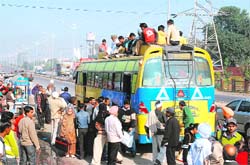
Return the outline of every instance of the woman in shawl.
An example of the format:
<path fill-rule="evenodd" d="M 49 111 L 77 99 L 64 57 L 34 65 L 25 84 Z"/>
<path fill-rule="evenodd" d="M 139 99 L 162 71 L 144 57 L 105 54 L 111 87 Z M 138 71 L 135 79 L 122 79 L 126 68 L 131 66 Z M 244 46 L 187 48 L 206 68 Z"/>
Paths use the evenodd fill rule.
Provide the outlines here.
<path fill-rule="evenodd" d="M 67 141 L 69 145 L 68 146 L 68 150 L 66 154 L 66 157 L 70 157 L 75 158 L 76 148 L 76 136 L 74 122 L 75 117 L 74 106 L 70 105 L 68 105 L 65 115 L 63 116 L 62 123 L 61 127 L 60 136 L 65 138 Z"/>

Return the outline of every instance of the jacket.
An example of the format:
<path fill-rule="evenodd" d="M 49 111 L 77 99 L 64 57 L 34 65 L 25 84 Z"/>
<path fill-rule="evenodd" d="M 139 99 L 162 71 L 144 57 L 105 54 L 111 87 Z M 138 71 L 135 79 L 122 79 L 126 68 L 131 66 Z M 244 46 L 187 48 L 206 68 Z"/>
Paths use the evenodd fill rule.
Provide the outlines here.
<path fill-rule="evenodd" d="M 40 145 L 39 142 L 35 128 L 35 123 L 28 117 L 26 116 L 22 119 L 21 120 L 18 125 L 20 135 L 20 139 L 21 145 L 26 146 L 35 145 L 35 146 L 37 150 L 40 149 Z"/>
<path fill-rule="evenodd" d="M 57 119 L 61 118 L 62 114 L 62 113 L 67 106 L 67 104 L 64 99 L 59 97 L 60 98 L 53 98 L 51 95 L 48 99 L 49 107 L 51 111 L 51 119 Z"/>
<path fill-rule="evenodd" d="M 11 130 L 9 134 L 4 137 L 5 149 L 6 153 L 6 157 L 9 158 L 19 158 L 19 153 L 17 141 L 15 134 L 13 130 Z"/>
<path fill-rule="evenodd" d="M 180 128 L 178 120 L 174 117 L 169 117 L 169 118 L 166 123 L 164 135 L 162 142 L 162 146 L 163 145 L 166 143 L 168 143 L 168 146 L 172 147 L 176 147 L 177 146 L 179 142 Z"/>

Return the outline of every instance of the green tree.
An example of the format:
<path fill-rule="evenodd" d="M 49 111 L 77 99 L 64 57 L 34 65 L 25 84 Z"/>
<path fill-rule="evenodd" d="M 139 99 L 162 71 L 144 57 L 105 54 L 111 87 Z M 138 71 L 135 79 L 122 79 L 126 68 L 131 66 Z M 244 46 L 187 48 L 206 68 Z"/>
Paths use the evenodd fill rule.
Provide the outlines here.
<path fill-rule="evenodd" d="M 221 8 L 219 12 L 228 14 L 228 16 L 218 16 L 214 18 L 215 23 L 218 37 L 222 54 L 223 59 L 224 61 L 226 60 L 228 65 L 234 65 L 249 66 L 250 64 L 250 17 L 249 13 L 245 10 L 241 10 L 240 8 L 229 6 L 230 7 L 225 7 Z"/>

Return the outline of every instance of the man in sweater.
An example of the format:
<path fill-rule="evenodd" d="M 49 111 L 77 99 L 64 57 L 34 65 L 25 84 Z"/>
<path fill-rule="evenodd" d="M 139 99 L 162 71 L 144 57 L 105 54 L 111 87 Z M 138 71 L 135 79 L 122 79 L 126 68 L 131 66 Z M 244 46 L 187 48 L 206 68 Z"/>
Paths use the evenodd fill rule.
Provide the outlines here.
<path fill-rule="evenodd" d="M 194 118 L 191 111 L 188 106 L 187 107 L 185 101 L 180 101 L 179 104 L 180 111 L 181 109 L 183 112 L 183 123 L 186 130 L 192 122 L 193 124 L 194 122 Z"/>
<path fill-rule="evenodd" d="M 119 148 L 120 148 L 120 143 L 122 139 L 123 135 L 122 131 L 122 127 L 121 123 L 118 118 L 118 107 L 116 106 L 112 106 L 109 111 L 110 115 L 110 116 L 105 119 L 105 129 L 107 134 L 108 144 L 108 165 L 114 165 L 116 164 L 116 160 Z"/>
<path fill-rule="evenodd" d="M 19 122 L 18 126 L 20 135 L 21 148 L 20 165 L 26 165 L 28 160 L 30 164 L 31 165 L 35 165 L 36 163 L 36 153 L 39 153 L 40 151 L 40 146 L 37 134 L 35 128 L 35 124 L 33 120 L 32 121 L 34 109 L 30 106 L 26 106 L 24 107 L 25 117 Z"/>

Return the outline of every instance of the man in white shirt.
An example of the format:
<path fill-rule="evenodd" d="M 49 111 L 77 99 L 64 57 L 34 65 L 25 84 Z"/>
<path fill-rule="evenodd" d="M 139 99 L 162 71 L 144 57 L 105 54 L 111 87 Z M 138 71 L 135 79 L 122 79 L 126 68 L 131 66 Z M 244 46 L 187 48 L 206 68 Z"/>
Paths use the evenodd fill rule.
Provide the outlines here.
<path fill-rule="evenodd" d="M 167 21 L 168 28 L 167 33 L 167 45 L 171 45 L 174 46 L 179 45 L 180 39 L 180 35 L 179 30 L 175 27 L 174 23 L 175 22 L 171 19 Z"/>
<path fill-rule="evenodd" d="M 112 106 L 109 111 L 110 115 L 110 116 L 105 119 L 105 129 L 107 134 L 108 144 L 108 165 L 114 165 L 116 164 L 116 160 L 119 148 L 120 148 L 120 143 L 122 139 L 123 135 L 122 131 L 122 127 L 121 123 L 118 118 L 118 107 L 116 106 Z"/>

